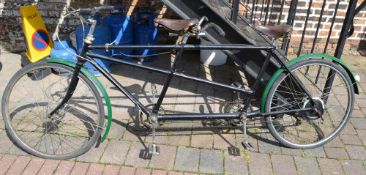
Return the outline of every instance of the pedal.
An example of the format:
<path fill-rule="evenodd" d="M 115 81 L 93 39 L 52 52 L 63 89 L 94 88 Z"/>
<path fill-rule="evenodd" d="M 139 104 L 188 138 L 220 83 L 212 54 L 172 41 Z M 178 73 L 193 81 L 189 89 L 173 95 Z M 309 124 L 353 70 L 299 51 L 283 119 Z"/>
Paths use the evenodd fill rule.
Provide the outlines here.
<path fill-rule="evenodd" d="M 249 142 L 244 140 L 242 143 L 243 147 L 247 150 L 251 152 L 254 152 L 256 150 L 254 148 Z"/>
<path fill-rule="evenodd" d="M 149 147 L 149 154 L 154 155 L 155 156 L 160 155 L 160 147 L 155 144 L 149 144 L 148 149 Z"/>

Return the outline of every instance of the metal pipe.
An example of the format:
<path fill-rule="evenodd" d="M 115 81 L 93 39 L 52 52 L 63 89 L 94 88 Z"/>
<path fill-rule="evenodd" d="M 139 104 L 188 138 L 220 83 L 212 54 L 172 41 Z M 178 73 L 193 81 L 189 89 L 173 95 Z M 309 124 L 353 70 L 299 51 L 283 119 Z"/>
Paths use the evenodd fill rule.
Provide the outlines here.
<path fill-rule="evenodd" d="M 281 4 L 279 18 L 277 24 L 280 24 L 281 22 L 282 17 L 283 13 L 284 6 L 285 2 L 285 0 L 281 0 Z"/>
<path fill-rule="evenodd" d="M 318 22 L 318 25 L 316 30 L 315 35 L 313 42 L 312 49 L 311 48 L 311 53 L 313 53 L 315 48 L 319 32 L 319 31 L 322 21 L 323 16 L 326 3 L 326 1 L 324 1 L 322 5 L 322 6 Z"/>
<path fill-rule="evenodd" d="M 298 109 L 290 110 L 278 111 L 266 113 L 259 112 L 255 112 L 247 113 L 247 117 L 261 117 L 273 115 L 287 114 L 296 113 L 305 112 L 313 110 L 314 109 L 309 108 L 305 108 L 303 109 Z M 275 117 L 274 115 L 273 117 Z"/>
<path fill-rule="evenodd" d="M 139 68 L 145 70 L 151 71 L 167 75 L 171 74 L 172 73 L 168 70 L 165 70 L 152 67 L 134 63 L 132 62 L 126 61 L 119 59 L 109 57 L 102 55 L 92 53 L 88 53 L 87 56 L 94 58 L 98 58 L 104 60 L 115 62 Z M 237 87 L 224 84 L 212 81 L 199 78 L 186 75 L 182 73 L 174 72 L 173 74 L 174 76 L 186 79 L 208 84 L 223 88 L 226 88 L 237 92 L 241 92 L 246 94 L 250 94 L 253 93 L 253 90 L 248 90 L 240 88 L 237 88 Z"/>
<path fill-rule="evenodd" d="M 207 83 L 211 85 L 214 85 L 218 87 L 225 88 L 239 92 L 240 92 L 247 94 L 251 94 L 255 92 L 252 90 L 247 90 L 242 88 L 238 88 L 234 86 L 224 84 L 215 82 L 208 80 L 203 79 L 195 77 L 193 77 L 180 73 L 174 73 L 174 76 L 187 79 L 192 80 L 203 83 Z"/>
<path fill-rule="evenodd" d="M 233 6 L 232 10 L 232 14 L 231 19 L 234 24 L 238 23 L 237 22 L 237 18 L 238 16 L 239 6 L 240 0 L 233 0 L 232 6 Z"/>
<path fill-rule="evenodd" d="M 327 51 L 328 46 L 330 41 L 331 35 L 333 31 L 333 29 L 335 22 L 337 14 L 339 8 L 340 0 L 337 0 L 337 1 L 334 12 L 332 19 L 332 22 L 330 27 L 330 31 L 329 31 L 325 46 L 323 53 L 326 53 Z"/>
<path fill-rule="evenodd" d="M 251 18 L 251 22 L 253 25 L 253 20 L 255 20 L 254 16 L 255 18 L 254 10 L 255 12 L 255 0 L 251 0 L 253 1 L 252 4 Z"/>
<path fill-rule="evenodd" d="M 298 0 L 292 0 L 290 6 L 290 8 L 288 14 L 287 24 L 291 25 L 292 26 L 294 25 L 295 17 L 297 8 Z M 287 54 L 289 46 L 289 44 L 291 40 L 290 38 L 289 40 L 286 41 L 288 42 L 283 42 L 282 46 L 282 50 L 285 50 L 286 55 Z"/>
<path fill-rule="evenodd" d="M 96 63 L 93 61 L 89 61 L 95 68 L 103 74 L 105 78 L 106 78 L 116 87 L 129 99 L 141 109 L 143 113 L 147 115 L 148 117 L 150 114 L 150 110 L 147 108 L 134 96 L 120 83 L 110 74 L 100 66 Z"/>
<path fill-rule="evenodd" d="M 335 53 L 335 58 L 336 56 L 339 60 L 340 59 L 343 52 L 346 41 L 349 33 L 348 33 L 352 25 L 356 7 L 357 5 L 357 0 L 350 0 L 350 2 L 347 10 L 346 17 L 343 24 L 340 36 L 340 39 L 338 40 L 337 47 Z M 325 94 L 329 94 L 335 78 L 335 76 L 333 76 L 334 72 L 333 70 L 328 73 L 328 75 L 323 92 L 323 94 L 322 100 L 323 98 L 324 102 L 327 102 L 328 98 L 328 96 L 324 95 Z"/>
<path fill-rule="evenodd" d="M 171 114 L 159 115 L 158 118 L 159 121 L 167 121 L 178 120 L 182 121 L 187 120 L 191 121 L 194 120 L 202 120 L 221 119 L 239 119 L 241 114 L 242 113 L 224 113 L 220 114 L 218 113 L 214 113 L 212 114 Z M 313 109 L 309 108 L 304 108 L 306 109 L 301 109 L 278 111 L 266 113 L 256 112 L 246 113 L 247 118 L 261 117 L 275 115 L 283 114 L 287 114 L 301 112 L 311 111 Z"/>
<path fill-rule="evenodd" d="M 305 20 L 304 28 L 303 30 L 301 39 L 298 51 L 297 56 L 300 56 L 302 50 L 304 39 L 306 33 L 307 27 L 308 22 L 311 8 L 312 6 L 313 0 L 310 0 L 309 5 L 307 12 L 307 14 Z"/>
<path fill-rule="evenodd" d="M 266 8 L 266 12 L 265 16 L 264 25 L 268 24 L 267 23 L 267 21 L 269 13 L 269 9 L 271 0 L 268 0 Z"/>
<path fill-rule="evenodd" d="M 175 114 L 159 115 L 158 118 L 159 121 L 176 120 L 201 120 L 220 119 L 235 119 L 240 118 L 240 113 L 229 113 L 227 114 Z"/>
<path fill-rule="evenodd" d="M 89 46 L 89 50 L 109 50 L 114 49 L 135 50 L 142 49 L 163 50 L 175 50 L 179 49 L 190 50 L 267 50 L 274 49 L 274 47 L 272 46 L 255 46 L 247 44 L 225 44 L 217 45 L 219 44 L 205 45 L 194 45 L 188 44 L 186 45 L 135 45 L 114 45 L 110 46 L 102 45 L 93 45 Z"/>

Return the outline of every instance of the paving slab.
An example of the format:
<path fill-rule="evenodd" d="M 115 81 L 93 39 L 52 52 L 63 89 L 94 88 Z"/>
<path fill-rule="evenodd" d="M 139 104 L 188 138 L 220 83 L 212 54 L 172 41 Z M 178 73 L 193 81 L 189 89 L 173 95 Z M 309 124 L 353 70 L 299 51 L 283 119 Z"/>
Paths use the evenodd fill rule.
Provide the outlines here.
<path fill-rule="evenodd" d="M 214 136 L 213 134 L 214 140 L 214 146 L 212 146 L 216 149 L 227 150 L 229 148 L 237 146 L 235 135 L 236 134 L 215 134 Z"/>
<path fill-rule="evenodd" d="M 199 134 L 195 134 L 197 135 L 192 135 L 191 138 L 191 145 L 192 147 L 203 148 L 212 148 L 213 146 L 213 136 L 211 135 Z"/>
<path fill-rule="evenodd" d="M 352 145 L 346 145 L 346 149 L 348 153 L 348 154 L 350 157 L 350 159 L 362 160 L 366 160 L 366 153 L 365 148 L 364 146 Z"/>
<path fill-rule="evenodd" d="M 90 150 L 84 154 L 76 158 L 78 161 L 87 162 L 98 162 L 101 158 L 108 143 L 108 141 L 106 141 L 102 143 L 97 147 L 98 148 L 92 147 Z"/>
<path fill-rule="evenodd" d="M 342 166 L 345 173 L 345 174 L 360 175 L 365 174 L 366 171 L 364 166 L 362 162 L 357 160 L 346 160 L 342 162 Z"/>
<path fill-rule="evenodd" d="M 151 175 L 167 175 L 168 172 L 167 171 L 159 170 L 152 170 L 152 171 Z"/>
<path fill-rule="evenodd" d="M 75 162 L 69 161 L 61 161 L 59 165 L 56 170 L 55 169 L 54 175 L 61 175 L 70 174 L 75 164 Z"/>
<path fill-rule="evenodd" d="M 88 171 L 87 172 L 88 175 L 102 175 L 102 174 L 104 170 L 105 166 L 101 164 L 91 164 L 89 167 Z"/>
<path fill-rule="evenodd" d="M 1 132 L 3 133 L 0 133 L 0 153 L 8 153 L 10 149 L 13 145 L 13 144 L 9 139 L 6 133 L 5 132 Z"/>
<path fill-rule="evenodd" d="M 89 163 L 77 162 L 76 162 L 73 169 L 71 171 L 70 175 L 82 175 L 86 174 L 87 171 L 90 165 Z"/>
<path fill-rule="evenodd" d="M 176 170 L 183 171 L 197 172 L 198 170 L 199 163 L 200 151 L 199 150 L 194 148 L 178 147 L 175 163 L 174 169 Z"/>
<path fill-rule="evenodd" d="M 174 166 L 175 156 L 176 156 L 177 148 L 174 146 L 172 146 L 160 145 L 160 155 L 158 156 L 152 156 L 149 166 L 149 167 L 154 168 L 162 169 L 167 170 L 172 170 Z"/>
<path fill-rule="evenodd" d="M 119 166 L 111 165 L 106 165 L 105 169 L 104 167 L 103 175 L 118 175 L 120 170 L 120 167 Z"/>
<path fill-rule="evenodd" d="M 6 174 L 8 170 L 16 159 L 17 159 L 17 157 L 13 155 L 5 155 L 1 158 L 0 163 L 0 173 L 1 175 Z"/>
<path fill-rule="evenodd" d="M 230 155 L 225 151 L 226 152 L 225 155 L 224 163 L 225 167 L 225 173 L 231 175 L 248 175 L 248 164 L 246 160 L 245 160 L 243 156 L 234 156 Z"/>
<path fill-rule="evenodd" d="M 345 149 L 346 148 L 325 148 L 326 153 L 328 158 L 339 159 L 348 159 L 348 155 Z"/>
<path fill-rule="evenodd" d="M 29 157 L 23 156 L 19 156 L 13 163 L 6 173 L 6 174 L 13 175 L 18 175 L 22 174 L 23 171 L 26 167 L 30 161 L 32 159 Z"/>
<path fill-rule="evenodd" d="M 250 155 L 249 164 L 249 170 L 250 174 L 263 175 L 273 174 L 272 165 L 270 158 L 271 157 L 267 154 L 263 154 L 250 152 L 252 153 L 248 154 Z"/>
<path fill-rule="evenodd" d="M 331 175 L 337 175 L 344 174 L 342 169 L 341 166 L 340 162 L 335 159 L 318 158 L 319 166 L 322 173 L 322 174 Z"/>
<path fill-rule="evenodd" d="M 125 165 L 136 167 L 147 167 L 150 161 L 151 157 L 151 156 L 148 152 L 147 147 L 148 146 L 138 142 L 136 142 L 132 144 L 128 153 L 125 161 Z"/>
<path fill-rule="evenodd" d="M 297 169 L 299 175 L 321 175 L 321 173 L 318 167 L 318 164 L 316 158 L 310 157 L 307 158 L 299 157 L 296 156 L 295 158 L 294 156 L 295 162 Z"/>
<path fill-rule="evenodd" d="M 40 170 L 43 165 L 45 161 L 44 159 L 38 158 L 32 158 L 30 162 L 28 164 L 26 168 L 24 169 L 23 174 L 24 175 L 32 175 L 37 174 L 39 170 Z"/>
<path fill-rule="evenodd" d="M 60 162 L 59 160 L 46 160 L 42 167 L 39 171 L 38 174 L 41 175 L 46 175 L 53 174 L 57 168 Z"/>
<path fill-rule="evenodd" d="M 284 147 L 281 147 L 281 154 L 286 155 L 298 156 L 302 156 L 303 154 L 303 150 L 301 149 L 296 149 Z"/>
<path fill-rule="evenodd" d="M 296 170 L 295 164 L 294 160 L 292 156 L 282 155 L 272 155 L 271 157 L 273 168 L 274 173 L 280 175 L 292 175 L 297 173 Z"/>
<path fill-rule="evenodd" d="M 137 168 L 136 171 L 136 173 L 134 174 L 139 175 L 151 175 L 152 170 L 150 169 Z"/>
<path fill-rule="evenodd" d="M 258 141 L 259 152 L 263 153 L 272 154 L 280 154 L 281 152 L 280 145 L 276 143 L 277 144 L 271 143 L 273 142 L 269 143 L 265 141 L 259 140 Z"/>
<path fill-rule="evenodd" d="M 326 155 L 324 149 L 326 148 L 321 147 L 317 147 L 319 148 L 307 149 L 303 150 L 303 155 L 306 157 L 326 157 Z"/>
<path fill-rule="evenodd" d="M 202 149 L 200 155 L 200 160 L 199 171 L 203 173 L 215 173 L 220 174 L 224 172 L 223 163 L 223 154 L 221 151 L 217 150 L 212 150 Z"/>
<path fill-rule="evenodd" d="M 350 120 L 355 129 L 361 129 L 365 130 L 366 128 L 366 118 L 351 118 Z"/>
<path fill-rule="evenodd" d="M 344 144 L 338 135 L 337 137 L 336 137 L 332 140 L 323 146 L 326 147 L 344 147 Z"/>
<path fill-rule="evenodd" d="M 362 145 L 362 142 L 358 136 L 359 135 L 347 134 L 340 134 L 340 137 L 343 143 L 347 145 Z"/>
<path fill-rule="evenodd" d="M 110 140 L 112 141 L 109 141 L 101 158 L 100 162 L 104 163 L 119 164 L 123 164 L 126 158 L 126 156 L 130 147 L 130 143 L 126 141 Z"/>

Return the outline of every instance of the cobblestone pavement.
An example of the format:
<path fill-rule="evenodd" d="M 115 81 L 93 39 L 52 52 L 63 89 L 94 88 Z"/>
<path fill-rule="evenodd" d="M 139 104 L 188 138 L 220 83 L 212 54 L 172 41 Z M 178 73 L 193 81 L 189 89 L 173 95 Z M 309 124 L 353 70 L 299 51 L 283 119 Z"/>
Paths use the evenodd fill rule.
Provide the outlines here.
<path fill-rule="evenodd" d="M 186 174 L 266 174 L 302 174 L 307 175 L 324 174 L 366 174 L 366 93 L 366 60 L 361 57 L 345 57 L 344 59 L 356 73 L 361 76 L 360 88 L 361 94 L 356 97 L 356 104 L 351 120 L 341 134 L 331 142 L 320 148 L 305 150 L 288 149 L 279 145 L 274 140 L 265 127 L 261 126 L 261 122 L 254 121 L 250 122 L 250 142 L 254 147 L 256 151 L 252 152 L 246 152 L 240 144 L 243 139 L 242 132 L 237 128 L 211 128 L 208 122 L 167 122 L 163 124 L 158 133 L 157 140 L 161 150 L 161 155 L 156 157 L 146 157 L 146 146 L 152 139 L 136 122 L 137 111 L 132 103 L 127 102 L 126 98 L 102 78 L 112 100 L 114 118 L 111 131 L 107 141 L 83 155 L 75 159 L 63 161 L 45 160 L 28 155 L 16 147 L 8 138 L 1 119 L 0 142 L 0 174 L 94 174 L 124 174 L 167 174 L 171 175 Z M 176 78 L 173 83 L 173 87 L 168 90 L 168 97 L 163 106 L 165 112 L 169 113 L 175 110 L 182 112 L 219 112 L 223 110 L 225 102 L 233 98 L 232 92 L 222 90 Z M 164 79 L 157 75 L 123 66 L 116 66 L 112 68 L 113 74 L 146 105 L 153 101 L 150 87 L 152 82 L 157 83 L 157 90 L 161 89 L 161 83 Z M 185 73 L 219 81 L 229 83 L 236 80 L 240 80 L 243 75 L 235 73 L 237 71 L 225 71 L 227 67 L 218 67 L 214 69 L 201 68 L 197 57 L 187 57 L 183 67 Z M 19 69 L 20 61 L 20 56 L 13 54 L 2 54 L 0 59 L 3 64 L 3 69 L 0 74 L 0 90 L 1 94 L 9 78 Z M 163 67 L 168 67 L 169 58 L 162 58 L 156 63 Z"/>

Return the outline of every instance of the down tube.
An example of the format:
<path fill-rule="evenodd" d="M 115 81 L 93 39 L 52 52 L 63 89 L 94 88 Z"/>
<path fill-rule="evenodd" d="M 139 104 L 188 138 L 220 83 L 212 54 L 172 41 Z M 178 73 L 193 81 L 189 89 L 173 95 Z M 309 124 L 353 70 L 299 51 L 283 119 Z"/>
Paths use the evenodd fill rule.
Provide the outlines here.
<path fill-rule="evenodd" d="M 148 116 L 150 116 L 150 111 L 139 101 L 125 88 L 111 75 L 105 70 L 96 63 L 93 61 L 89 61 L 88 59 L 88 62 L 92 64 L 96 69 L 102 73 L 104 77 L 105 77 L 115 86 L 129 99 L 136 105 Z"/>

